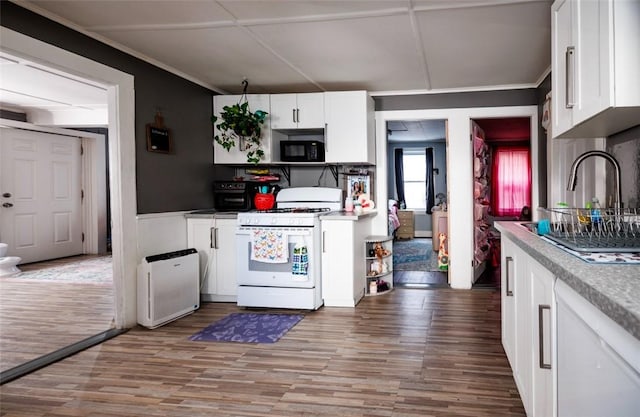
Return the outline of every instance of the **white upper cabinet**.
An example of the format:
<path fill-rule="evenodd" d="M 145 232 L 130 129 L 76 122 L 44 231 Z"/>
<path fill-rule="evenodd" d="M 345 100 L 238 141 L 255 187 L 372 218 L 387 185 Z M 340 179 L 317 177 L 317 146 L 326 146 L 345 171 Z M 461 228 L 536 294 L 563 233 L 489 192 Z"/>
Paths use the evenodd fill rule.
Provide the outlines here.
<path fill-rule="evenodd" d="M 366 91 L 346 91 L 344 92 L 325 92 L 325 99 L 325 159 L 327 163 L 360 163 L 375 164 L 375 134 L 374 101 Z"/>
<path fill-rule="evenodd" d="M 270 96 L 271 102 L 271 129 L 323 129 L 325 121 L 324 118 L 324 93 L 302 93 L 298 94 L 273 94 Z"/>
<path fill-rule="evenodd" d="M 261 163 L 266 163 L 271 162 L 271 128 L 270 123 L 271 119 L 270 102 L 270 96 L 267 94 L 248 94 L 246 97 L 249 104 L 249 109 L 253 112 L 260 110 L 269 113 L 266 118 L 261 130 L 261 138 L 262 148 L 265 153 L 264 157 Z M 236 146 L 227 151 L 221 145 L 214 141 L 214 164 L 248 164 L 246 152 L 240 149 L 241 144 L 236 142 Z M 219 95 L 213 97 L 213 103 L 214 115 L 219 118 L 215 125 L 221 122 L 220 115 L 224 106 L 230 106 L 238 103 L 241 99 L 241 95 Z M 219 135 L 220 131 L 215 127 L 214 135 Z"/>
<path fill-rule="evenodd" d="M 552 137 L 598 137 L 607 136 L 636 125 L 640 116 L 640 78 L 637 73 L 640 63 L 640 2 L 631 0 L 557 0 L 552 8 Z"/>

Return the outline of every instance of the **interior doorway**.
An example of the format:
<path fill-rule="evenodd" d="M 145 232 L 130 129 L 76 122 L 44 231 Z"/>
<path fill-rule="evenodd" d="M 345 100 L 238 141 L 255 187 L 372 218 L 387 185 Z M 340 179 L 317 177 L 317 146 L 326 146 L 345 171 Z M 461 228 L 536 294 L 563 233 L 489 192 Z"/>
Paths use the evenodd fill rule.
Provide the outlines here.
<path fill-rule="evenodd" d="M 135 294 L 135 277 L 137 240 L 136 229 L 135 157 L 134 100 L 133 76 L 5 28 L 0 28 L 3 41 L 0 50 L 40 64 L 50 66 L 53 70 L 66 72 L 71 75 L 86 78 L 104 85 L 107 90 L 109 118 L 109 150 L 111 171 L 109 177 L 111 196 L 112 219 L 113 277 L 113 318 L 112 323 L 115 330 L 119 330 L 135 324 L 135 297 L 125 297 L 126 294 Z M 94 340 L 83 341 L 86 348 L 111 336 L 105 334 Z M 5 382 L 5 371 L 1 379 Z"/>
<path fill-rule="evenodd" d="M 394 286 L 420 288 L 448 287 L 447 266 L 439 262 L 439 232 L 447 234 L 447 165 L 446 120 L 442 119 L 425 120 L 387 120 L 387 182 L 389 235 L 394 236 Z"/>
<path fill-rule="evenodd" d="M 494 227 L 494 221 L 532 220 L 532 180 L 531 117 L 512 117 L 510 118 L 477 118 L 471 119 L 473 170 L 473 232 L 474 240 L 473 265 L 474 269 L 473 286 L 500 288 L 500 234 Z"/>
<path fill-rule="evenodd" d="M 447 196 L 447 202 L 449 217 L 456 220 L 448 222 L 449 283 L 452 288 L 461 289 L 472 289 L 473 265 L 473 242 L 471 238 L 473 231 L 473 210 L 472 153 L 470 123 L 470 119 L 525 117 L 531 119 L 532 177 L 532 207 L 538 207 L 540 199 L 538 182 L 542 174 L 538 168 L 538 108 L 535 104 L 522 106 L 441 108 L 433 109 L 395 110 L 376 111 L 376 164 L 379 175 L 376 176 L 376 188 L 378 199 L 383 205 L 388 199 L 388 176 L 386 172 L 388 160 L 387 149 L 387 120 L 427 120 L 442 119 L 447 121 L 447 186 L 450 191 Z M 388 229 L 386 213 L 379 213 L 372 221 L 373 232 L 377 234 L 386 234 Z M 537 220 L 535 211 L 533 211 L 533 221 Z"/>

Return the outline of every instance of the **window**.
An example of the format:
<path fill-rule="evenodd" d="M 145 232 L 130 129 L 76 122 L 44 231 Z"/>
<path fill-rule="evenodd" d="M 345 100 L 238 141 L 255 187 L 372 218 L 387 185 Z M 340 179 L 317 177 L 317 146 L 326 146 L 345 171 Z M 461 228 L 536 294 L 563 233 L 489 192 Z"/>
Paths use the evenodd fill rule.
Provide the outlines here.
<path fill-rule="evenodd" d="M 407 209 L 418 210 L 422 210 L 426 209 L 426 186 L 425 182 L 426 178 L 425 157 L 425 153 L 424 149 L 404 149 L 403 157 L 404 185 L 405 200 Z"/>
<path fill-rule="evenodd" d="M 491 204 L 493 213 L 498 216 L 518 216 L 524 206 L 531 207 L 531 176 L 530 153 L 528 148 L 514 147 L 499 147 L 494 150 L 493 174 L 491 190 Z"/>

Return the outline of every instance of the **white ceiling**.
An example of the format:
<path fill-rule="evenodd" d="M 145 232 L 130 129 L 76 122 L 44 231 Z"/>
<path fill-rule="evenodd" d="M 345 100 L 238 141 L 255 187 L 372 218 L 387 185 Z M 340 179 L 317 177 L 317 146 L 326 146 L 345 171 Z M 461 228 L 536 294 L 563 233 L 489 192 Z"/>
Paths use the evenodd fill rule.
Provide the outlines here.
<path fill-rule="evenodd" d="M 59 115 L 71 112 L 76 120 L 92 121 L 97 120 L 105 120 L 107 109 L 107 89 L 95 83 L 24 59 L 0 52 L 0 107 L 12 111 L 26 113 L 29 119 L 50 120 L 59 119 Z M 43 124 L 56 124 L 54 123 L 39 123 Z"/>
<path fill-rule="evenodd" d="M 14 0 L 19 4 L 220 93 L 241 93 L 243 78 L 249 79 L 249 93 L 303 92 L 364 89 L 375 95 L 483 90 L 536 87 L 550 71 L 550 0 L 287 0 L 142 0 L 138 1 Z M 51 74 L 29 65 L 14 62 L 1 59 L 0 102 L 4 107 L 44 107 L 52 112 L 59 101 L 59 109 L 70 106 L 104 108 L 106 100 L 97 101 L 103 90 L 83 82 L 72 87 L 70 77 L 51 81 Z"/>

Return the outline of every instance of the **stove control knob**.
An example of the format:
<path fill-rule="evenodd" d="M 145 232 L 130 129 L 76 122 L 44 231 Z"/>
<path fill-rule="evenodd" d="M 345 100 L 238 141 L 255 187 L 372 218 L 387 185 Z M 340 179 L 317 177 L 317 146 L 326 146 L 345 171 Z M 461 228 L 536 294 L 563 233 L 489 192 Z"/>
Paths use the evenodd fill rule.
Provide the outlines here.
<path fill-rule="evenodd" d="M 258 218 L 254 218 L 253 221 L 253 223 L 257 225 L 259 223 L 259 219 Z"/>
<path fill-rule="evenodd" d="M 275 217 L 271 219 L 271 224 L 275 224 L 274 225 L 277 223 L 277 219 Z"/>
<path fill-rule="evenodd" d="M 289 221 L 289 222 L 292 226 L 295 222 L 295 219 L 291 218 Z"/>

